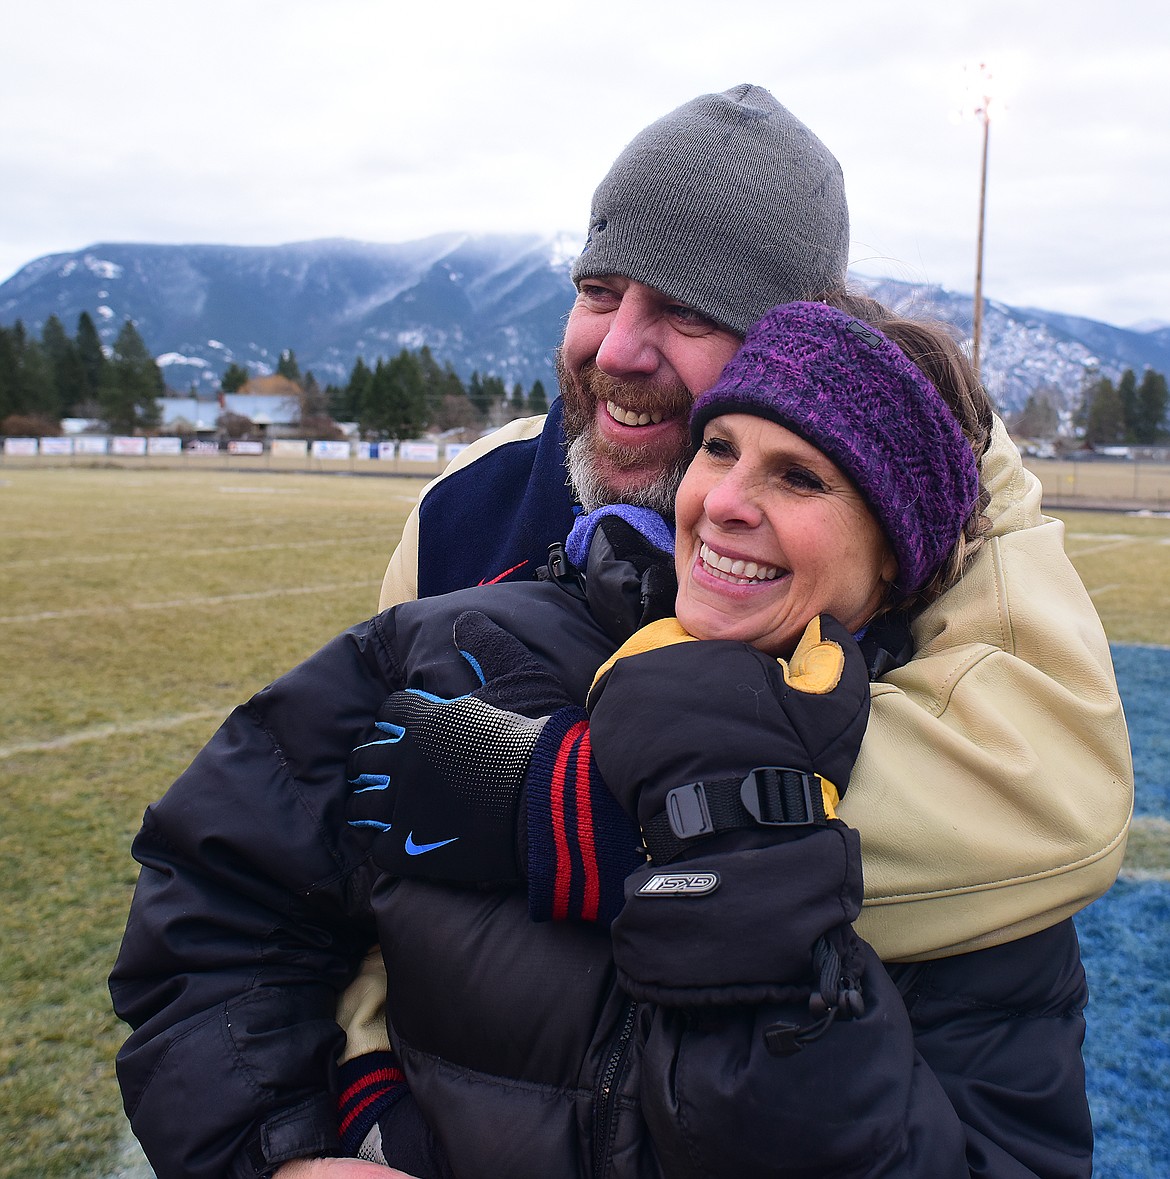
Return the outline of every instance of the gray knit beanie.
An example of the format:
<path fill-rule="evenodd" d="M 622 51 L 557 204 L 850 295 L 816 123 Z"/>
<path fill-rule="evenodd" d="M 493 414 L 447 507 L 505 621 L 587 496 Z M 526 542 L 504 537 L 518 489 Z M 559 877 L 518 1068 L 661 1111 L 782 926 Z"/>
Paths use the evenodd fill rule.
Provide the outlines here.
<path fill-rule="evenodd" d="M 741 336 L 768 308 L 843 286 L 848 259 L 849 223 L 840 164 L 815 135 L 762 88 L 745 83 L 721 94 L 700 95 L 644 129 L 622 152 L 594 194 L 587 242 L 571 271 L 573 282 L 609 275 L 623 276 L 647 285 L 699 311 Z"/>

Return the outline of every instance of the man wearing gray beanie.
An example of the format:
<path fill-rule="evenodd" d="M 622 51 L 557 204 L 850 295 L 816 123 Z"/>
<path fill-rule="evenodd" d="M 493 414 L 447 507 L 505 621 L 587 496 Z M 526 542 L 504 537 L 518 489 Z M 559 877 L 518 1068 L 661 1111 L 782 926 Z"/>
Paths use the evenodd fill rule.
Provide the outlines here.
<path fill-rule="evenodd" d="M 579 293 L 558 358 L 571 483 L 585 511 L 618 499 L 672 515 L 674 492 L 690 454 L 686 420 L 691 400 L 713 383 L 750 325 L 770 307 L 843 287 L 848 257 L 848 217 L 841 168 L 826 147 L 766 90 L 745 84 L 722 93 L 699 96 L 650 125 L 625 148 L 594 193 L 587 241 L 571 272 Z"/>
<path fill-rule="evenodd" d="M 849 220 L 840 165 L 818 138 L 765 90 L 745 84 L 723 93 L 699 96 L 647 127 L 624 149 L 594 194 L 587 241 L 572 269 L 573 283 L 618 274 L 653 288 L 685 304 L 741 337 L 768 308 L 841 286 L 845 280 L 849 243 Z"/>
<path fill-rule="evenodd" d="M 482 584 L 533 578 L 583 508 L 624 501 L 672 514 L 677 482 L 691 455 L 688 415 L 694 398 L 712 388 L 753 322 L 775 304 L 810 299 L 844 284 L 848 253 L 848 219 L 840 167 L 822 142 L 764 89 L 747 84 L 692 99 L 645 129 L 624 149 L 595 192 L 585 245 L 571 272 L 578 292 L 557 358 L 562 390 L 546 417 L 516 421 L 470 447 L 420 495 L 386 571 L 380 607 Z M 1063 527 L 1040 513 L 1040 489 L 997 419 L 980 468 L 991 535 L 959 582 L 913 619 L 911 659 L 901 647 L 871 690 L 870 720 L 840 816 L 861 833 L 866 903 L 855 928 L 885 962 L 925 961 L 984 951 L 1046 930 L 1106 891 L 1120 867 L 1133 795 L 1129 744 L 1103 629 L 1063 549 Z M 197 988 L 170 990 L 149 1051 L 196 1062 L 190 1084 L 206 1085 L 204 1059 L 230 1057 L 230 1072 L 256 1093 L 247 1111 L 151 1091 L 138 1116 L 160 1119 L 174 1155 L 207 1159 L 206 1142 L 225 1152 L 247 1137 L 247 1153 L 233 1158 L 232 1175 L 354 1179 L 377 1169 L 339 1158 L 341 1128 L 359 1140 L 385 1123 L 427 1134 L 390 1047 L 380 1006 L 387 982 L 376 959 L 344 996 L 336 1022 L 298 986 L 284 1008 L 274 1007 L 288 946 L 269 932 L 263 960 L 238 992 L 233 971 L 201 977 Z M 307 1033 L 346 1044 L 340 1063 L 352 1109 L 337 1119 L 333 1061 L 304 1050 Z M 153 1086 L 154 1059 L 141 1050 L 133 1067 Z M 261 1011 L 248 1017 L 263 1034 L 238 1033 L 234 1014 Z M 295 904 L 313 896 L 321 881 L 305 880 Z"/>

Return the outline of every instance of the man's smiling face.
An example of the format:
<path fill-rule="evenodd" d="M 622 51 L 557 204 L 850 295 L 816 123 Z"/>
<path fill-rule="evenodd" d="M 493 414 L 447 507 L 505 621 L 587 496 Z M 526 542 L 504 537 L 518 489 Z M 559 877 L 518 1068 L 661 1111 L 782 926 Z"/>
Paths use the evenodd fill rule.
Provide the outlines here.
<path fill-rule="evenodd" d="M 687 418 L 694 397 L 712 385 L 741 342 L 735 334 L 648 286 L 621 276 L 582 280 L 558 356 L 558 371 L 565 410 L 565 428 L 570 444 L 569 463 L 574 485 L 586 510 L 608 502 L 640 503 L 672 517 L 675 491 L 691 455 Z"/>

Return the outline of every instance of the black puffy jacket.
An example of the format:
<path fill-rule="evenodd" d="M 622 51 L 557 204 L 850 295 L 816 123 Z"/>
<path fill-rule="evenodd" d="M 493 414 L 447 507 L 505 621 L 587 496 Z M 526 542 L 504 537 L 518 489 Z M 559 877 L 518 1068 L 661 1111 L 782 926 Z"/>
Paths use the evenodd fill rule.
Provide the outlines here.
<path fill-rule="evenodd" d="M 607 931 L 592 926 L 530 922 L 524 895 L 381 880 L 374 897 L 388 970 L 391 1035 L 412 1089 L 457 1177 L 781 1175 L 1088 1176 L 1092 1141 L 1080 1054 L 1086 986 L 1071 921 L 992 950 L 906 967 L 884 967 L 870 953 L 865 966 L 866 1011 L 791 1056 L 768 1054 L 760 1029 L 778 1010 L 749 1006 L 694 1013 L 634 1003 L 617 987 Z M 160 1179 L 260 1176 L 283 1160 L 337 1150 L 334 1067 L 342 1036 L 333 1018 L 337 999 L 374 936 L 369 866 L 345 827 L 345 761 L 388 692 L 411 685 L 450 697 L 477 686 L 450 639 L 454 617 L 471 606 L 520 636 L 582 701 L 594 669 L 616 645 L 577 599 L 548 582 L 498 585 L 405 604 L 351 629 L 235 711 L 162 799 L 148 809 L 133 851 L 143 867 L 111 986 L 115 1009 L 135 1029 L 117 1058 L 127 1113 Z"/>

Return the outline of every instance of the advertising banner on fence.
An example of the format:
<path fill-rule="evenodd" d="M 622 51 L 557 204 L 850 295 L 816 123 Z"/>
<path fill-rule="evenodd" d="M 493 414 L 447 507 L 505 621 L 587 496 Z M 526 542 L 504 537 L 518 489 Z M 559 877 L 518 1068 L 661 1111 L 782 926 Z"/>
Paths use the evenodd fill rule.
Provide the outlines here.
<path fill-rule="evenodd" d="M 115 455 L 122 456 L 141 456 L 146 454 L 147 444 L 147 439 L 143 437 L 115 436 L 110 439 L 110 452 Z"/>
<path fill-rule="evenodd" d="M 73 438 L 52 436 L 40 438 L 40 454 L 45 455 L 73 455 Z"/>
<path fill-rule="evenodd" d="M 449 462 L 468 448 L 468 444 L 464 443 L 448 443 L 445 448 L 445 460 Z"/>
<path fill-rule="evenodd" d="M 272 439 L 271 444 L 271 457 L 304 458 L 308 451 L 308 444 L 306 440 L 300 439 Z"/>
<path fill-rule="evenodd" d="M 37 455 L 37 446 L 38 440 L 35 438 L 9 437 L 4 439 L 4 454 L 11 456 L 31 457 Z"/>
<path fill-rule="evenodd" d="M 108 451 L 109 439 L 105 436 L 85 435 L 79 435 L 74 438 L 74 455 L 105 455 Z"/>
<path fill-rule="evenodd" d="M 259 441 L 239 440 L 230 440 L 228 443 L 228 453 L 236 455 L 263 455 L 264 451 L 263 443 Z"/>
<path fill-rule="evenodd" d="M 350 444 L 346 441 L 318 440 L 312 442 L 311 451 L 313 458 L 327 460 L 348 460 L 350 456 Z"/>
<path fill-rule="evenodd" d="M 147 453 L 151 455 L 181 455 L 181 439 L 177 437 L 154 437 L 148 439 Z"/>
<path fill-rule="evenodd" d="M 356 442 L 354 451 L 359 459 L 378 460 L 394 460 L 396 453 L 396 443 L 391 441 Z"/>
<path fill-rule="evenodd" d="M 399 456 L 403 461 L 412 462 L 438 462 L 438 443 L 403 441 L 399 447 Z"/>

